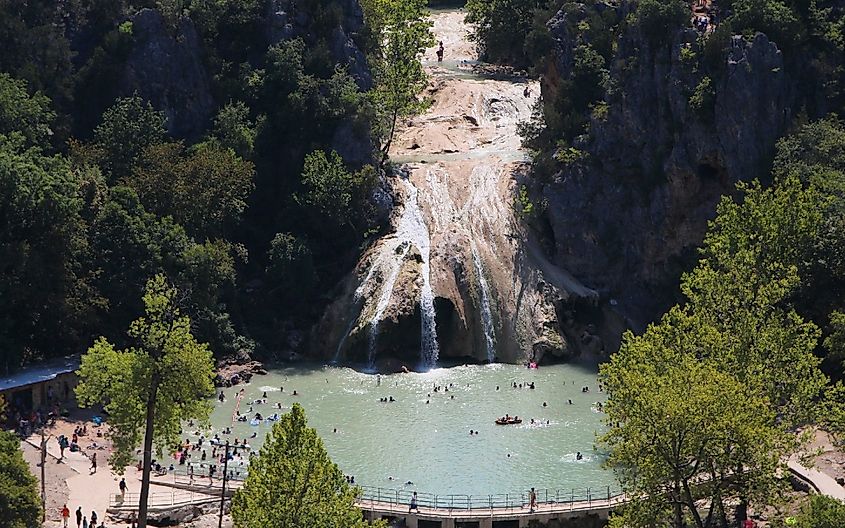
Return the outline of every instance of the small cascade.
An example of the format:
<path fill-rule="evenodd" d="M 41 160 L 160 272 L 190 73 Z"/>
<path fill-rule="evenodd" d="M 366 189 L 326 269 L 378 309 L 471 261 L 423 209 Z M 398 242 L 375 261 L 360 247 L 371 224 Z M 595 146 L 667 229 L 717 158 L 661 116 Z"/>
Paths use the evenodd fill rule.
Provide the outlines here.
<path fill-rule="evenodd" d="M 436 316 L 434 304 L 434 296 L 430 278 L 430 258 L 431 248 L 429 232 L 418 204 L 418 189 L 406 178 L 399 179 L 408 194 L 403 215 L 396 233 L 398 237 L 409 242 L 419 250 L 422 259 L 421 268 L 421 273 L 423 280 L 420 302 L 421 316 L 421 359 L 423 367 L 432 367 L 436 365 L 439 355 L 439 346 L 437 341 L 436 324 Z"/>
<path fill-rule="evenodd" d="M 375 259 L 372 263 L 366 276 L 355 291 L 353 297 L 353 306 L 358 307 L 363 296 L 363 290 L 370 281 L 378 266 L 379 260 Z M 339 363 L 345 343 L 358 320 L 360 316 L 360 312 L 354 312 L 358 315 L 351 317 L 347 327 L 340 341 L 339 341 L 333 361 L 333 365 Z"/>
<path fill-rule="evenodd" d="M 481 311 L 483 331 L 484 331 L 487 357 L 489 363 L 495 362 L 495 342 L 494 327 L 490 302 L 489 286 L 484 274 L 480 258 L 474 240 L 471 249 L 474 265 L 479 282 L 481 296 Z"/>
<path fill-rule="evenodd" d="M 395 259 L 390 261 L 390 270 L 388 271 L 387 278 L 382 288 L 374 315 L 369 324 L 368 341 L 368 366 L 372 368 L 375 363 L 376 348 L 379 324 L 383 315 L 389 304 L 393 291 L 394 286 L 402 266 L 402 263 L 410 248 L 410 244 L 406 240 L 401 240 L 399 246 L 396 246 L 393 252 Z"/>
<path fill-rule="evenodd" d="M 430 243 L 429 232 L 418 204 L 418 189 L 406 178 L 401 176 L 398 180 L 405 190 L 407 197 L 404 208 L 391 241 L 382 245 L 379 256 L 374 262 L 367 276 L 354 294 L 356 301 L 362 297 L 364 288 L 372 279 L 378 268 L 385 279 L 381 287 L 375 309 L 368 325 L 368 362 L 371 369 L 375 363 L 380 322 L 390 303 L 394 288 L 407 255 L 411 248 L 415 247 L 421 255 L 421 274 L 423 281 L 419 302 L 421 311 L 421 358 L 422 366 L 429 367 L 436 365 L 439 353 L 436 330 L 436 317 L 434 303 L 434 295 L 430 279 Z M 357 319 L 352 320 L 336 351 L 336 361 L 340 355 L 347 336 L 352 330 Z"/>

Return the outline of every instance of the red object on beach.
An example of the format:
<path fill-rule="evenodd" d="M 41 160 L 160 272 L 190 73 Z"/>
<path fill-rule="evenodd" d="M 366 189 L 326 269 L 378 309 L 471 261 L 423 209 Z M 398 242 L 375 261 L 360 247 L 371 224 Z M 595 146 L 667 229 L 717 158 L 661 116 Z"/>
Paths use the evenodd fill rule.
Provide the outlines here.
<path fill-rule="evenodd" d="M 754 528 L 754 521 L 749 519 L 746 519 L 743 523 L 743 528 Z"/>
<path fill-rule="evenodd" d="M 532 362 L 529 364 L 529 368 L 532 369 L 537 369 L 538 367 L 537 363 L 536 362 Z"/>

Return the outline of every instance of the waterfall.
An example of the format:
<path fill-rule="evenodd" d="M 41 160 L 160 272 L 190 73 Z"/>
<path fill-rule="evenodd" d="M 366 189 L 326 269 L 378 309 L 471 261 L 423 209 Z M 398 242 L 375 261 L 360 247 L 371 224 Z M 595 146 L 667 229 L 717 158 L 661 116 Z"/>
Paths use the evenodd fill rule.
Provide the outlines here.
<path fill-rule="evenodd" d="M 375 363 L 376 348 L 379 324 L 384 313 L 389 304 L 393 289 L 404 260 L 410 248 L 410 244 L 406 240 L 401 240 L 399 245 L 394 248 L 393 253 L 396 258 L 390 261 L 391 267 L 387 274 L 387 278 L 382 287 L 374 315 L 369 324 L 368 341 L 368 366 L 372 368 Z"/>
<path fill-rule="evenodd" d="M 365 278 L 356 289 L 353 296 L 353 306 L 357 307 L 362 299 L 365 286 L 369 283 L 379 264 L 379 259 L 374 259 Z M 345 343 L 358 320 L 360 316 L 360 308 L 356 316 L 351 317 L 347 327 L 340 341 L 339 341 L 333 361 L 334 365 L 338 363 Z"/>
<path fill-rule="evenodd" d="M 436 332 L 436 319 L 433 291 L 430 280 L 430 241 L 429 232 L 418 204 L 418 190 L 405 176 L 397 179 L 407 192 L 407 198 L 393 238 L 398 244 L 387 243 L 382 246 L 379 257 L 373 264 L 367 276 L 356 292 L 356 299 L 360 296 L 363 288 L 371 279 L 377 267 L 388 267 L 382 271 L 385 280 L 381 288 L 375 310 L 368 326 L 368 355 L 369 367 L 374 367 L 377 348 L 378 331 L 381 320 L 390 303 L 394 287 L 406 257 L 412 246 L 417 248 L 421 256 L 421 276 L 423 280 L 419 302 L 421 313 L 421 362 L 424 367 L 435 366 L 440 352 Z M 346 338 L 344 337 L 338 346 L 336 357 L 339 355 Z M 347 331 L 347 335 L 354 326 L 354 319 Z"/>
<path fill-rule="evenodd" d="M 472 256 L 480 287 L 481 307 L 482 324 L 485 338 L 487 357 L 489 363 L 495 362 L 495 344 L 494 327 L 490 302 L 489 286 L 485 277 L 478 252 L 474 240 L 471 245 Z"/>
<path fill-rule="evenodd" d="M 405 204 L 405 208 L 396 235 L 416 246 L 420 253 L 422 261 L 421 266 L 421 272 L 423 283 L 420 300 L 421 318 L 421 362 L 424 367 L 432 367 L 436 365 L 439 355 L 439 348 L 436 331 L 436 316 L 434 304 L 434 296 L 430 278 L 430 258 L 431 248 L 429 232 L 418 204 L 418 190 L 407 178 L 403 177 L 398 179 L 407 192 L 408 196 Z"/>

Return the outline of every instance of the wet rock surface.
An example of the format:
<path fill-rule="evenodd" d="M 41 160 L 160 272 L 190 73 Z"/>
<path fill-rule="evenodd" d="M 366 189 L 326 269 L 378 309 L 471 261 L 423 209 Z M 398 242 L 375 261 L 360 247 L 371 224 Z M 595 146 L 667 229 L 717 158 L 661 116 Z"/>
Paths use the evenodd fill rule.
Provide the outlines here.
<path fill-rule="evenodd" d="M 383 369 L 382 358 L 388 358 L 418 369 L 433 347 L 441 360 L 467 362 L 545 360 L 563 360 L 581 352 L 587 342 L 590 350 L 596 349 L 595 340 L 582 339 L 583 332 L 573 317 L 571 328 L 558 317 L 568 303 L 597 307 L 597 294 L 548 260 L 514 213 L 513 200 L 527 167 L 516 125 L 529 117 L 540 90 L 535 81 L 499 70 L 476 66 L 474 47 L 469 42 L 462 12 L 434 14 L 434 35 L 446 45 L 446 60 L 438 64 L 433 48 L 425 54 L 432 81 L 425 94 L 433 103 L 425 113 L 405 122 L 395 137 L 391 158 L 403 166 L 392 182 L 395 206 L 391 232 L 376 242 L 367 252 L 314 333 L 314 349 L 324 351 L 326 359 L 367 363 Z"/>

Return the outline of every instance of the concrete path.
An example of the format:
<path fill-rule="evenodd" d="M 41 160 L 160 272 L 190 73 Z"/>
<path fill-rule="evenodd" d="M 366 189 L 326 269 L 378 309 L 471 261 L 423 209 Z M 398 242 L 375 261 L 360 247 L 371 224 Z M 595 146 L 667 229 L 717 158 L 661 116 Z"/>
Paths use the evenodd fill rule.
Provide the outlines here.
<path fill-rule="evenodd" d="M 836 482 L 834 478 L 818 470 L 806 467 L 794 460 L 789 460 L 788 465 L 789 469 L 811 485 L 817 493 L 829 496 L 845 502 L 845 488 Z"/>

